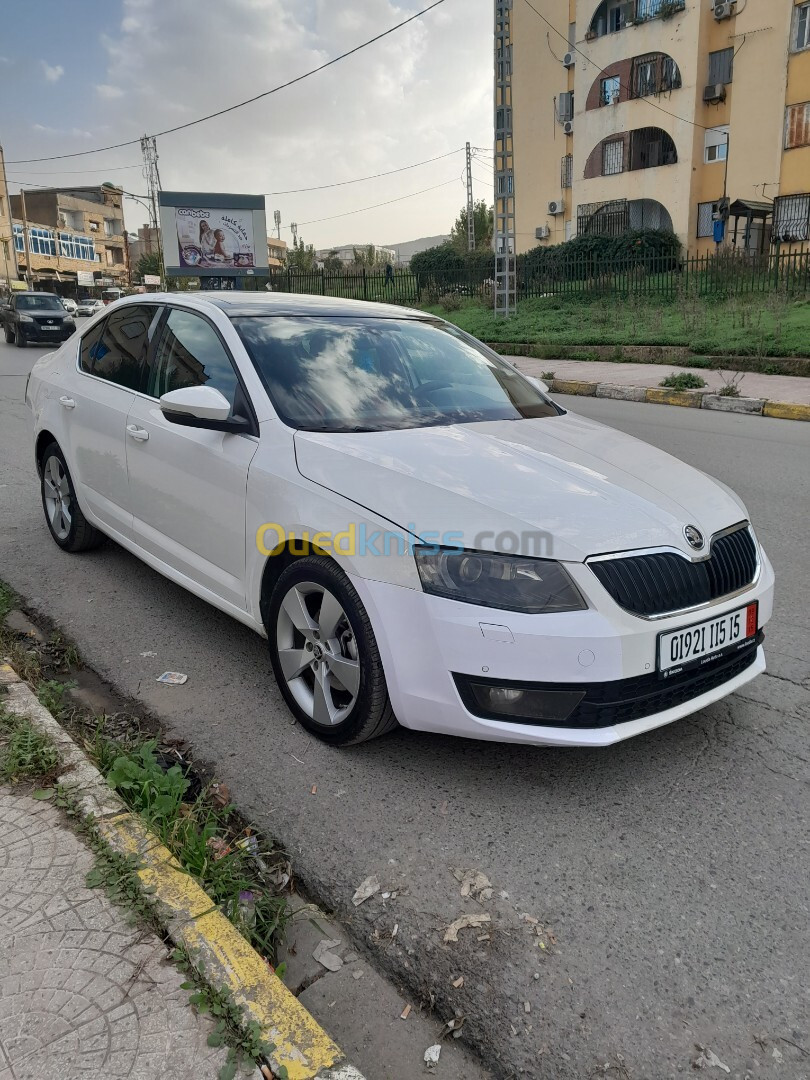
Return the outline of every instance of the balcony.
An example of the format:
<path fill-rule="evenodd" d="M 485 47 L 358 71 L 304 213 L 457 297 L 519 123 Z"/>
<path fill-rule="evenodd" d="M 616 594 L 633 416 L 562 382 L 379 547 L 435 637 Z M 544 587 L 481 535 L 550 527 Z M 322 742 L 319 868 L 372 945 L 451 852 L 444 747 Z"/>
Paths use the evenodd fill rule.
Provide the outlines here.
<path fill-rule="evenodd" d="M 602 0 L 595 12 L 586 35 L 586 40 L 591 40 L 621 31 L 628 26 L 642 24 L 653 19 L 668 19 L 685 10 L 685 0 Z"/>

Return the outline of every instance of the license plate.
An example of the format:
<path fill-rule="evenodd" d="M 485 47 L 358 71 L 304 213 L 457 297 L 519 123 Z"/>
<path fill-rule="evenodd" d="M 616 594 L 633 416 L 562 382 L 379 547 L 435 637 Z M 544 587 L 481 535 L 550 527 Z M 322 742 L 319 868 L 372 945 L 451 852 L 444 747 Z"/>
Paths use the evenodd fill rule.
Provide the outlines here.
<path fill-rule="evenodd" d="M 45 331 L 56 332 L 60 328 L 56 325 L 41 325 L 41 329 Z"/>
<path fill-rule="evenodd" d="M 712 662 L 749 643 L 757 635 L 758 621 L 758 602 L 752 602 L 744 607 L 715 618 L 674 631 L 658 634 L 658 670 L 662 677 L 670 677 L 690 668 L 700 667 Z"/>

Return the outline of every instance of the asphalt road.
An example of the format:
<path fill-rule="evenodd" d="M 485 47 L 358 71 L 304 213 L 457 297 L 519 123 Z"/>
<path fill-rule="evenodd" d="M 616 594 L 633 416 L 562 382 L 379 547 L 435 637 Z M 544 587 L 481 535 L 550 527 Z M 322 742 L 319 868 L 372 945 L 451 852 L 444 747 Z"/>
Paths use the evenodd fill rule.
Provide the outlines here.
<path fill-rule="evenodd" d="M 567 400 L 564 404 L 650 441 L 719 477 L 742 494 L 778 574 L 777 610 L 766 640 L 770 671 L 739 694 L 693 717 L 609 750 L 534 750 L 402 732 L 351 752 L 328 750 L 291 723 L 275 687 L 262 640 L 176 587 L 112 544 L 83 557 L 62 555 L 47 535 L 40 508 L 22 378 L 38 354 L 0 346 L 0 575 L 76 640 L 86 660 L 117 688 L 150 707 L 226 780 L 239 807 L 291 852 L 305 888 L 349 923 L 362 948 L 449 1018 L 456 1008 L 466 1017 L 465 1034 L 485 1055 L 497 1078 L 521 1074 L 546 1080 L 584 1080 L 623 1060 L 630 1080 L 663 1080 L 689 1073 L 701 1044 L 740 1077 L 810 1078 L 810 972 L 808 862 L 810 567 L 810 425 L 597 399 Z M 477 867 L 495 883 L 490 941 L 468 930 L 457 944 L 442 944 L 442 928 L 477 904 L 461 898 L 450 867 Z M 352 891 L 371 872 L 398 896 L 351 907 Z M 159 686 L 155 676 L 168 669 L 189 673 L 184 687 Z M 543 949 L 526 912 L 551 931 Z M 449 984 L 460 973 L 466 977 L 461 990 Z"/>

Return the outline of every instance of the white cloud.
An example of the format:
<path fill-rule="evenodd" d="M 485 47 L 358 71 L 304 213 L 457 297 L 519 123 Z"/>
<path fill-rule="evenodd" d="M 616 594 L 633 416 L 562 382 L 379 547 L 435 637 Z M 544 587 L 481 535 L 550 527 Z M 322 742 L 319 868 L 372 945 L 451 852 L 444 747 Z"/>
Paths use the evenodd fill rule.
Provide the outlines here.
<path fill-rule="evenodd" d="M 111 100 L 121 98 L 124 94 L 124 90 L 120 87 L 112 84 L 102 83 L 95 86 L 96 91 L 99 97 Z"/>
<path fill-rule="evenodd" d="M 58 64 L 53 66 L 49 65 L 44 59 L 40 61 L 45 77 L 46 81 L 54 83 L 60 80 L 64 74 L 64 67 Z"/>
<path fill-rule="evenodd" d="M 68 129 L 61 129 L 37 123 L 33 125 L 33 130 L 39 133 L 55 136 L 85 139 L 91 139 L 95 137 L 93 133 L 89 131 L 75 127 Z"/>
<path fill-rule="evenodd" d="M 489 148 L 492 140 L 492 53 L 491 0 L 449 0 L 448 4 L 312 78 L 227 115 L 158 140 L 161 177 L 166 189 L 259 192 L 309 187 L 390 170 L 463 147 L 466 140 Z M 364 4 L 336 3 L 332 0 L 235 0 L 208 8 L 201 22 L 196 0 L 175 0 L 170 4 L 141 0 L 124 0 L 120 31 L 103 41 L 110 63 L 103 86 L 115 86 L 127 96 L 126 116 L 98 87 L 100 119 L 111 121 L 111 107 L 121 139 L 171 127 L 256 94 L 297 76 L 390 27 L 422 5 L 416 0 L 364 0 Z M 274 197 L 268 200 L 268 218 L 277 207 L 285 224 L 329 217 L 452 181 L 440 190 L 366 213 L 302 228 L 301 236 L 318 247 L 347 242 L 395 242 L 448 231 L 466 196 L 461 180 L 463 152 L 454 157 L 384 179 L 306 195 Z M 491 198 L 491 189 L 476 184 L 476 196 Z"/>

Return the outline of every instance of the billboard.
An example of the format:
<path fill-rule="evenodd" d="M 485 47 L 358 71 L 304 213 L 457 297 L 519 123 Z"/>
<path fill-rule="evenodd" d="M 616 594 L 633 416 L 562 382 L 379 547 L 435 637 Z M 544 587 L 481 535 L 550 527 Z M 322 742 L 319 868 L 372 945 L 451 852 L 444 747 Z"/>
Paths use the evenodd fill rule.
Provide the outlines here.
<path fill-rule="evenodd" d="M 96 284 L 93 272 L 83 271 L 77 271 L 77 285 L 83 287 L 92 287 Z"/>
<path fill-rule="evenodd" d="M 252 275 L 266 271 L 268 267 L 264 197 L 221 193 L 159 192 L 161 233 L 166 276 L 218 277 Z"/>

